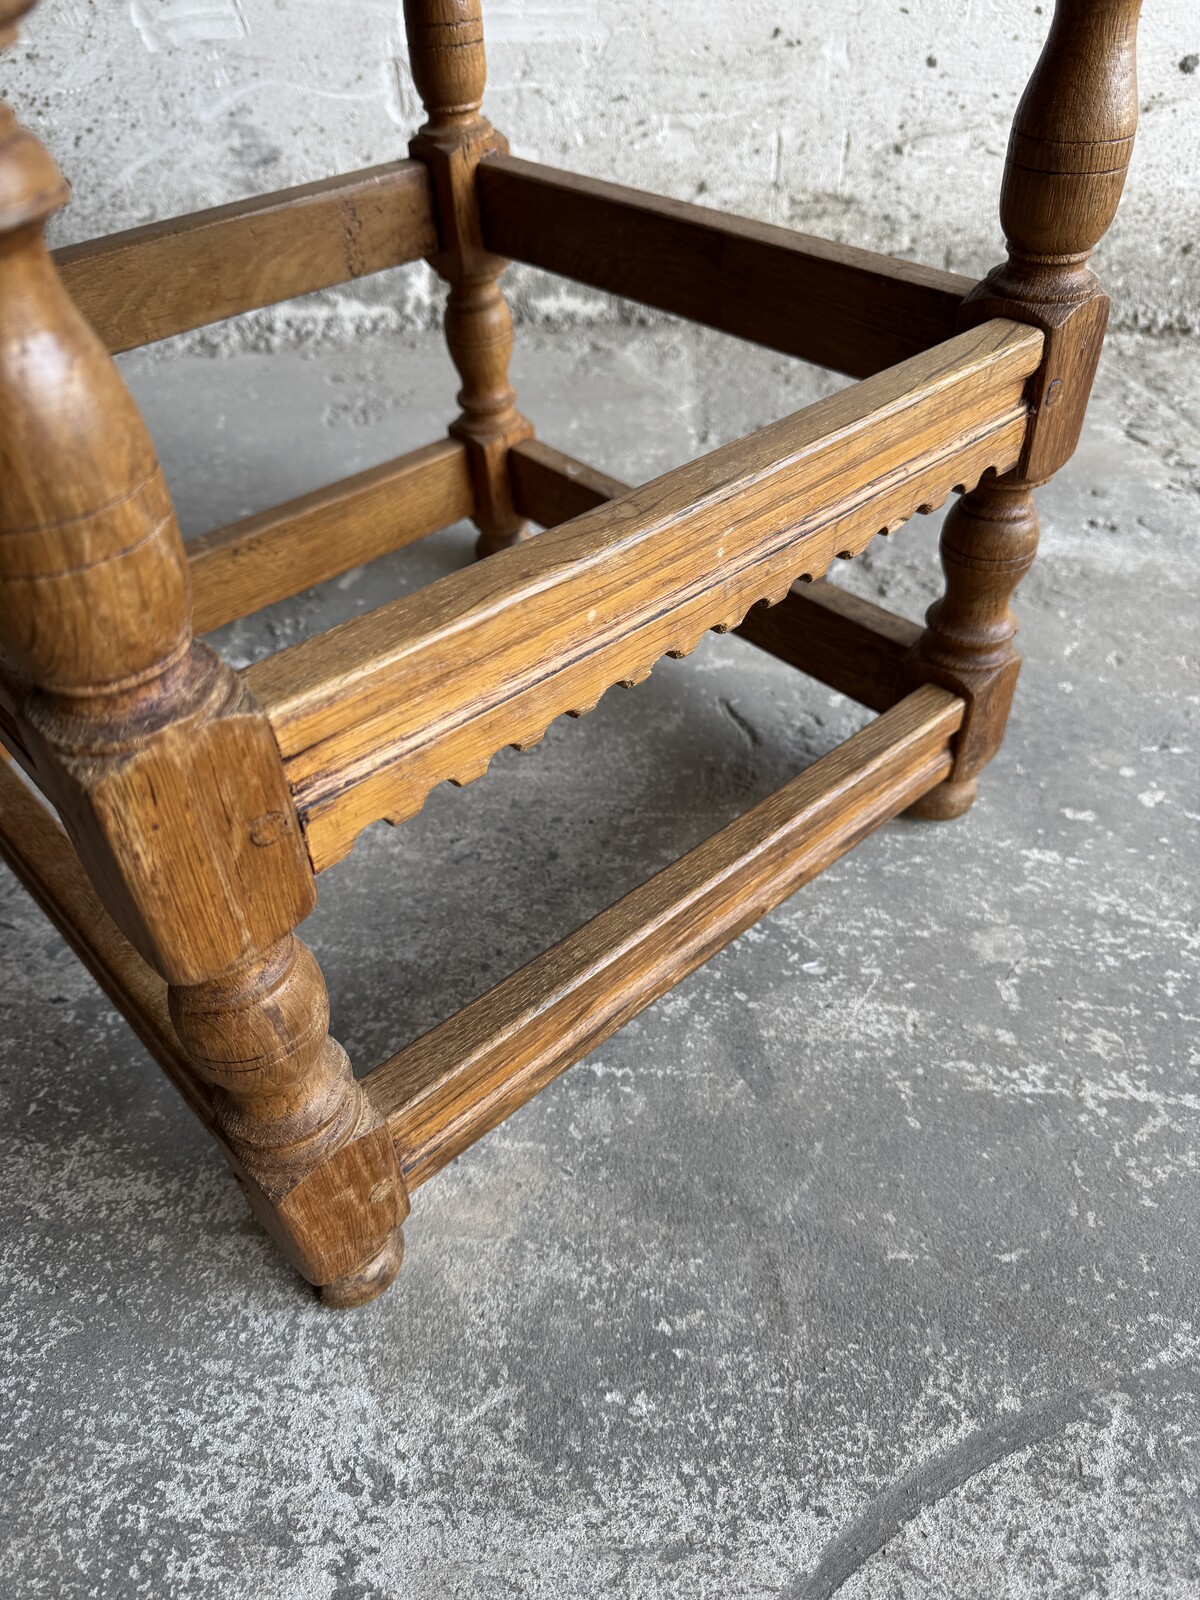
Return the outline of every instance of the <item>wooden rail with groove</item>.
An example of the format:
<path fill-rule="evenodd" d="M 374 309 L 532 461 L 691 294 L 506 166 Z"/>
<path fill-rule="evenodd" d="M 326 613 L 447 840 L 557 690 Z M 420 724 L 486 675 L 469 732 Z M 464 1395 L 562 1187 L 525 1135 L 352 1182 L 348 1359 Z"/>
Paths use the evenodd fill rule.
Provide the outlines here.
<path fill-rule="evenodd" d="M 396 822 L 416 812 L 435 783 L 476 778 L 503 745 L 535 743 L 557 715 L 590 709 L 609 686 L 643 680 L 661 655 L 691 651 L 710 627 L 735 627 L 757 601 L 780 601 L 800 574 L 822 575 L 836 555 L 859 553 L 877 533 L 902 525 L 918 508 L 940 504 L 953 488 L 1010 468 L 1022 449 L 1028 418 L 1022 390 L 1040 355 L 1041 335 L 1017 324 L 996 320 L 877 375 L 481 564 L 248 667 L 243 675 L 273 726 L 316 870 L 344 856 L 363 826 L 382 817 Z"/>
<path fill-rule="evenodd" d="M 422 162 L 407 159 L 143 226 L 56 250 L 54 262 L 68 291 L 112 353 L 128 350 L 252 310 L 423 258 L 438 249 L 438 238 L 428 171 Z"/>
<path fill-rule="evenodd" d="M 365 1087 L 388 1122 L 408 1189 L 418 1186 L 569 1067 L 876 828 L 938 784 L 951 768 L 949 745 L 963 714 L 959 699 L 928 686 L 915 692 L 773 794 L 444 1023 L 416 1040 L 366 1076 Z"/>
<path fill-rule="evenodd" d="M 822 579 L 796 584 L 777 605 L 752 607 L 735 632 L 742 638 L 875 711 L 884 711 L 901 698 L 901 664 L 922 634 L 921 626 Z M 548 528 L 632 491 L 629 486 L 578 461 L 538 439 L 517 444 L 509 456 L 517 509 Z"/>
<path fill-rule="evenodd" d="M 495 156 L 480 164 L 477 181 L 485 244 L 499 254 L 849 375 L 864 378 L 953 336 L 962 299 L 976 286 L 971 278 L 749 220 L 506 156 Z"/>
<path fill-rule="evenodd" d="M 448 438 L 189 541 L 186 547 L 193 586 L 193 628 L 203 634 L 397 549 L 472 515 L 474 498 L 465 445 Z"/>

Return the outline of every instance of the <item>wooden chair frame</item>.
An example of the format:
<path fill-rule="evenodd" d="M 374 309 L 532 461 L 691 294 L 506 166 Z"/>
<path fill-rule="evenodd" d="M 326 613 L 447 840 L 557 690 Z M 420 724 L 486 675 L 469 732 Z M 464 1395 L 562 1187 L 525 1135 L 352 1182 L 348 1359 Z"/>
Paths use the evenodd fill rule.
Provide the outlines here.
<path fill-rule="evenodd" d="M 411 67 L 428 116 L 406 160 L 47 253 L 42 228 L 68 196 L 51 158 L 0 104 L 0 730 L 34 787 L 0 767 L 0 850 L 217 1139 L 256 1211 L 292 1263 L 336 1306 L 364 1303 L 393 1280 L 411 1191 L 739 932 L 902 809 L 941 820 L 963 813 L 1002 738 L 1019 666 L 1010 601 L 1038 543 L 1032 494 L 1074 451 L 1109 310 L 1086 259 L 1115 214 L 1136 129 L 1136 0 L 1058 0 L 1047 43 L 1015 119 L 1000 203 L 1008 260 L 980 282 L 515 160 L 481 113 L 485 69 L 479 0 L 405 0 Z M 342 857 L 368 822 L 411 817 L 434 784 L 478 778 L 497 749 L 534 744 L 557 715 L 587 711 L 611 685 L 638 683 L 662 654 L 685 654 L 713 627 L 740 635 L 879 713 L 860 733 L 490 992 L 356 1081 L 329 1028 L 325 982 L 294 929 L 315 904 L 315 875 Z M 422 257 L 449 283 L 445 336 L 462 379 L 461 412 L 443 441 L 183 545 L 149 438 L 109 354 Z M 507 381 L 512 331 L 499 277 L 511 257 L 853 376 L 846 390 L 636 489 L 602 476 L 537 440 Z M 196 636 L 469 516 L 485 560 L 236 673 Z M 946 588 L 921 628 L 828 585 L 825 569 L 955 493 L 941 536 Z M 33 0 L 0 0 L 1 45 Z"/>

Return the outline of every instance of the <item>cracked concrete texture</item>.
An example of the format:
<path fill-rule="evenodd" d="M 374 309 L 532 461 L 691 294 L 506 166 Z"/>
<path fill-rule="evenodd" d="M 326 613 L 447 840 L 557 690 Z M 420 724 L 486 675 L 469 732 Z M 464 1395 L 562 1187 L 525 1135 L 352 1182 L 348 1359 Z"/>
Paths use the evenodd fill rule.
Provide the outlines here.
<path fill-rule="evenodd" d="M 981 276 L 998 258 L 995 203 L 1011 118 L 1048 26 L 1051 1 L 852 0 L 808 8 L 753 0 L 736 8 L 673 0 L 484 0 L 490 71 L 486 108 L 519 155 Z M 55 226 L 55 241 L 67 242 L 400 157 L 423 114 L 409 80 L 400 4 L 388 0 L 129 0 L 121 5 L 42 0 L 0 71 L 2 91 L 49 144 L 75 186 L 74 204 Z M 1145 10 L 1139 39 L 1141 126 L 1126 199 L 1096 262 L 1125 323 L 1153 330 L 1195 331 L 1200 275 L 1194 243 L 1200 231 L 1200 18 L 1193 0 L 1157 0 Z M 367 281 L 205 336 L 209 341 L 429 323 L 436 297 L 429 274 L 418 270 L 392 281 Z M 613 316 L 612 302 L 516 267 L 510 281 L 520 309 L 534 319 Z"/>
<path fill-rule="evenodd" d="M 3 1591 L 18 1597 L 246 1596 L 258 1600 L 608 1595 L 987 1600 L 1047 1595 L 1185 1600 L 1200 1589 L 1196 1021 L 1199 377 L 1192 349 L 1119 337 L 1110 343 L 1080 454 L 1042 496 L 1044 549 L 1018 600 L 1027 660 L 1010 737 L 968 819 L 946 827 L 895 822 L 761 923 L 416 1195 L 403 1275 L 385 1299 L 353 1315 L 324 1312 L 278 1262 L 204 1136 L 75 961 L 7 874 L 0 883 L 0 959 L 5 963 L 0 1253 L 3 1259 Z M 328 973 L 336 1031 L 365 1069 L 768 792 L 858 726 L 866 714 L 732 638 L 709 637 L 697 653 L 496 764 L 481 784 L 441 791 L 402 829 L 373 828 L 331 873 L 305 931 Z M 421 337 L 337 350 L 203 360 L 167 346 L 122 361 L 156 436 L 187 532 L 196 532 L 437 436 L 455 385 L 439 340 Z M 799 406 L 839 381 L 701 332 L 660 329 L 558 342 L 528 333 L 513 363 L 522 399 L 546 439 L 636 480 Z M 457 567 L 474 536 L 462 525 L 221 635 L 238 662 Z M 835 576 L 914 616 L 936 591 L 936 518 L 921 519 Z"/>

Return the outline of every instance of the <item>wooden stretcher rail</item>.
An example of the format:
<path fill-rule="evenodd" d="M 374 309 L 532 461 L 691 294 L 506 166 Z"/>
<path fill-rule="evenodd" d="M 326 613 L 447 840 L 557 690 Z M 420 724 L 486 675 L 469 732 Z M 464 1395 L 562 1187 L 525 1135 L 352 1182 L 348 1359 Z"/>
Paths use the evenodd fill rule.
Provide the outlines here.
<path fill-rule="evenodd" d="M 873 710 L 884 711 L 900 699 L 901 664 L 922 633 L 921 626 L 820 579 L 810 583 L 797 583 L 777 606 L 754 606 L 735 632 L 751 643 Z M 536 438 L 514 446 L 509 458 L 514 500 L 520 513 L 549 528 L 630 492 L 630 486 L 593 469 Z"/>
<path fill-rule="evenodd" d="M 829 241 L 509 157 L 491 157 L 479 166 L 477 184 L 485 244 L 497 253 L 834 370 L 861 377 L 877 372 L 953 336 L 960 304 L 976 283 L 970 278 Z"/>
<path fill-rule="evenodd" d="M 941 781 L 950 769 L 949 743 L 962 718 L 962 701 L 929 685 L 912 694 L 772 795 L 440 1026 L 418 1039 L 367 1076 L 366 1088 L 388 1121 L 409 1189 L 423 1182 L 648 1005 L 875 829 Z"/>
<path fill-rule="evenodd" d="M 169 1015 L 165 982 L 142 959 L 120 932 L 100 902 L 70 842 L 56 818 L 20 778 L 12 764 L 0 758 L 0 855 L 90 972 L 197 1114 L 211 1125 L 211 1105 L 204 1088 L 190 1072 Z"/>
<path fill-rule="evenodd" d="M 856 555 L 877 533 L 901 526 L 917 509 L 939 505 L 953 488 L 1014 466 L 1029 422 L 1023 384 L 1039 364 L 1042 335 L 1029 327 L 998 320 L 983 325 L 512 549 L 245 669 L 245 679 L 272 721 L 317 871 L 344 856 L 363 826 L 382 817 L 396 822 L 414 813 L 438 781 L 470 782 L 506 744 L 534 744 L 557 715 L 590 709 L 609 686 L 643 681 L 661 655 L 689 653 L 710 627 L 735 627 L 757 601 L 781 601 L 796 578 L 822 575 L 836 555 Z"/>
<path fill-rule="evenodd" d="M 133 229 L 57 250 L 53 258 L 67 289 L 112 353 L 128 350 L 258 308 L 419 259 L 438 250 L 438 239 L 428 170 L 422 162 L 407 159 Z"/>
<path fill-rule="evenodd" d="M 186 546 L 193 585 L 193 627 L 197 633 L 207 632 L 408 544 L 472 514 L 474 501 L 465 445 L 448 438 L 190 541 Z"/>

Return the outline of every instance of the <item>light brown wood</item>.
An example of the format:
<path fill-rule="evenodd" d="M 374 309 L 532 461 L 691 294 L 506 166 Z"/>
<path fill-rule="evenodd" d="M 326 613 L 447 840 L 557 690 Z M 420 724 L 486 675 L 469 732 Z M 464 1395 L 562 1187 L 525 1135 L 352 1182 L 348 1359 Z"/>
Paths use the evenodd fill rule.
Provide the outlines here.
<path fill-rule="evenodd" d="M 440 244 L 430 263 L 451 287 L 444 320 L 448 348 L 464 384 L 457 398 L 462 409 L 450 432 L 468 447 L 476 499 L 475 520 L 480 530 L 478 554 L 483 557 L 521 541 L 529 531 L 512 504 L 507 465 L 509 447 L 534 433 L 532 424 L 517 411 L 508 373 L 512 347 L 512 321 L 499 281 L 507 262 L 482 244 L 475 174 L 484 156 L 507 152 L 507 142 L 481 114 L 486 71 L 480 0 L 403 0 L 412 74 L 429 118 L 409 146 L 413 156 L 428 164 L 435 194 Z"/>
<path fill-rule="evenodd" d="M 827 581 L 794 587 L 777 607 L 754 607 L 737 630 L 739 636 L 837 691 L 878 712 L 893 706 L 905 693 L 903 670 L 905 659 L 921 634 L 920 626 Z"/>
<path fill-rule="evenodd" d="M 186 547 L 193 589 L 193 627 L 198 634 L 207 632 L 370 561 L 472 515 L 474 499 L 465 446 L 455 439 L 445 439 L 187 542 Z"/>
<path fill-rule="evenodd" d="M 31 895 L 199 1117 L 208 1125 L 213 1119 L 210 1091 L 195 1077 L 168 1013 L 166 983 L 137 953 L 120 932 L 97 895 L 64 831 L 46 806 L 17 775 L 11 763 L 0 761 L 0 856 Z"/>
<path fill-rule="evenodd" d="M 1138 120 L 1135 43 L 1141 0 L 1057 0 L 1048 39 L 1017 112 L 1007 156 L 1000 208 L 1009 258 L 980 284 L 961 309 L 963 325 L 994 315 L 1010 315 L 1042 330 L 1045 338 L 1043 360 L 1030 385 L 1031 427 L 1016 471 L 998 483 L 983 483 L 945 518 L 941 544 L 947 591 L 927 614 L 927 629 L 911 655 L 904 682 L 935 681 L 963 696 L 967 708 L 952 779 L 913 808 L 920 816 L 944 821 L 964 814 L 977 796 L 977 775 L 997 752 L 1004 737 L 1020 667 L 1010 602 L 1038 547 L 1038 519 L 1030 491 L 1070 458 L 1078 440 L 1108 318 L 1108 299 L 1087 265 L 1090 252 L 1116 215 Z"/>
<path fill-rule="evenodd" d="M 45 219 L 66 200 L 66 186 L 45 151 L 0 104 L 0 635 L 19 745 L 56 810 L 103 905 L 137 953 L 167 981 L 170 1010 L 191 1070 L 211 1091 L 213 1122 L 255 1208 L 297 1268 L 340 1300 L 383 1287 L 400 1262 L 398 1227 L 407 1204 L 387 1134 L 326 1028 L 327 1000 L 319 969 L 291 932 L 316 901 L 312 873 L 270 726 L 238 678 L 208 647 L 192 639 L 185 551 L 148 433 L 107 352 L 61 285 L 43 242 Z"/>
<path fill-rule="evenodd" d="M 1020 668 L 1020 658 L 1012 644 L 1018 626 L 1010 604 L 1014 591 L 1033 563 L 1038 543 L 1039 523 L 1029 484 L 1014 475 L 985 481 L 952 508 L 943 525 L 939 547 L 947 584 L 944 595 L 928 609 L 926 626 L 900 676 L 907 685 L 917 681 L 938 683 L 963 697 L 966 707 L 952 778 L 924 799 L 913 812 L 931 820 L 948 820 L 963 814 L 976 799 L 978 771 L 994 756 L 1002 741 Z"/>
<path fill-rule="evenodd" d="M 428 171 L 420 161 L 396 162 L 132 229 L 57 250 L 54 258 L 66 288 L 112 353 L 128 350 L 259 308 L 420 259 L 438 248 Z"/>
<path fill-rule="evenodd" d="M 960 702 L 928 687 L 909 697 L 796 778 L 494 989 L 375 1069 L 365 1082 L 385 1115 L 410 1189 L 418 1186 L 640 1011 L 941 778 L 950 767 L 949 743 L 962 715 Z"/>
<path fill-rule="evenodd" d="M 921 627 L 824 580 L 797 583 L 778 604 L 753 606 L 735 631 L 739 636 L 876 711 L 886 710 L 902 696 L 901 671 L 905 658 L 921 634 Z M 510 463 L 516 501 L 523 514 L 545 526 L 553 526 L 631 492 L 630 486 L 582 464 L 538 439 L 514 446 Z"/>
<path fill-rule="evenodd" d="M 1016 114 L 1007 154 L 1000 210 L 1009 258 L 976 287 L 963 309 L 961 323 L 1007 315 L 1039 327 L 1047 338 L 1043 364 L 1030 390 L 1034 422 L 1019 471 L 1033 485 L 1049 478 L 1075 451 L 1107 324 L 1109 301 L 1087 264 L 1091 251 L 1113 220 L 1125 180 L 1137 125 L 1136 33 L 1142 0 L 1056 0 L 1052 24 L 1042 53 Z"/>
<path fill-rule="evenodd" d="M 656 996 L 904 806 L 941 819 L 964 811 L 1002 737 L 1019 666 L 1010 601 L 1038 542 L 1031 492 L 1074 450 L 1109 306 L 1086 261 L 1117 207 L 1137 119 L 1134 37 L 1140 0 L 1058 0 L 1047 44 L 1016 118 L 1001 200 L 1009 258 L 983 284 L 515 160 L 481 113 L 485 71 L 479 0 L 404 0 L 412 71 L 429 116 L 404 162 L 73 247 L 57 257 L 71 290 L 112 349 L 126 348 L 425 254 L 450 286 L 445 333 L 463 385 L 451 439 L 184 544 L 144 425 L 103 347 L 55 273 L 41 231 L 67 190 L 45 150 L 0 106 L 0 737 L 62 816 L 64 832 L 9 765 L 0 762 L 0 850 L 205 1120 L 283 1253 L 336 1305 L 358 1305 L 383 1290 L 399 1266 L 409 1181 L 422 1182 Z M 338 859 L 370 820 L 411 816 L 434 783 L 478 777 L 497 748 L 535 742 L 556 715 L 586 711 L 612 685 L 640 682 L 661 655 L 687 653 L 708 629 L 737 627 L 745 638 L 884 714 L 813 768 L 358 1084 L 329 1029 L 329 1001 L 314 957 L 293 932 L 315 900 L 314 872 Z M 535 441 L 508 382 L 512 321 L 498 285 L 507 254 L 865 379 L 857 386 L 634 490 Z M 470 511 L 489 560 L 236 675 L 194 635 L 397 547 Z M 921 629 L 818 580 L 829 564 L 965 488 L 942 528 L 945 591 Z M 0 0 L 0 45 L 10 42 L 29 0 Z M 552 530 L 521 546 L 528 518 Z"/>
<path fill-rule="evenodd" d="M 485 245 L 503 255 L 828 368 L 863 378 L 952 337 L 961 301 L 975 286 L 974 279 L 866 251 L 506 156 L 491 156 L 479 167 L 478 182 Z"/>
<path fill-rule="evenodd" d="M 0 50 L 4 49 L 16 41 L 18 20 L 33 6 L 36 0 L 0 0 Z"/>
<path fill-rule="evenodd" d="M 515 502 L 521 514 L 545 527 L 554 527 L 632 492 L 632 486 L 596 470 L 538 439 L 531 439 L 514 445 L 509 455 L 509 468 Z"/>
<path fill-rule="evenodd" d="M 987 468 L 1005 470 L 1020 454 L 1027 420 L 1022 386 L 1040 359 L 1040 335 L 999 321 L 977 329 L 696 461 L 490 561 L 253 665 L 243 674 L 275 729 L 316 870 L 339 860 L 370 820 L 411 816 L 438 781 L 470 782 L 504 744 L 536 742 L 554 716 L 587 710 L 614 683 L 642 681 L 662 654 L 690 652 L 708 628 L 737 626 L 754 602 L 781 598 L 799 574 L 821 575 L 837 554 L 860 552 L 877 532 L 901 526 L 919 506 L 938 504 L 957 484 L 974 484 Z"/>

